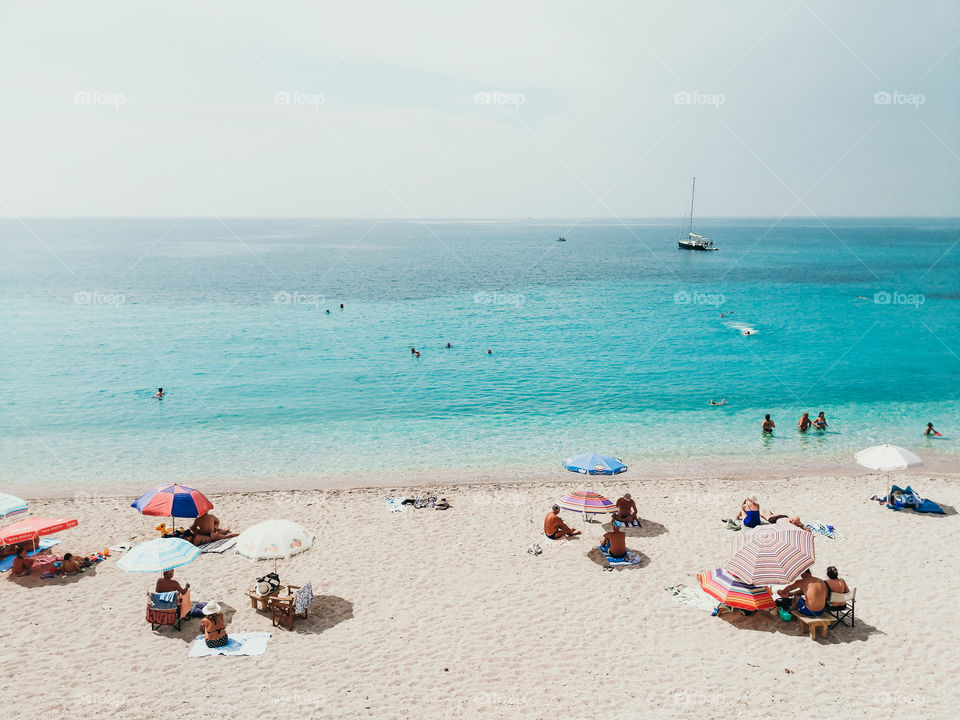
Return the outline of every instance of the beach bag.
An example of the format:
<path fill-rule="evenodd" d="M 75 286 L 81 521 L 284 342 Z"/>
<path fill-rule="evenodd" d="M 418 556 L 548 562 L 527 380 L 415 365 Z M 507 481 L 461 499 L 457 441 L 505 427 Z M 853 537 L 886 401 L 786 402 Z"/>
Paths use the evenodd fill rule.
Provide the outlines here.
<path fill-rule="evenodd" d="M 262 596 L 266 596 L 278 591 L 281 585 L 279 577 L 277 573 L 273 572 L 257 579 L 255 587 L 256 593 Z"/>

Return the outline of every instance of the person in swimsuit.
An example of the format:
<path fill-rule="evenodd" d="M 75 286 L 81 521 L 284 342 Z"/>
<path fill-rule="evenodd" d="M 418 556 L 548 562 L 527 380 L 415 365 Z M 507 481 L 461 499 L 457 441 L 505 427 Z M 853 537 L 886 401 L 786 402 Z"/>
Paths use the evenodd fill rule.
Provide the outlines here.
<path fill-rule="evenodd" d="M 716 402 L 711 399 L 708 403 L 712 406 L 722 406 L 727 404 L 727 402 L 725 398 L 724 398 L 720 400 L 722 401 Z"/>
<path fill-rule="evenodd" d="M 798 422 L 798 430 L 801 432 L 806 432 L 810 427 L 813 424 L 809 417 L 809 412 L 804 412 L 802 416 Z"/>
<path fill-rule="evenodd" d="M 164 397 L 163 387 L 159 387 L 157 391 L 154 396 L 156 398 L 160 398 Z"/>
<path fill-rule="evenodd" d="M 821 430 L 826 429 L 827 423 L 823 410 L 818 415 L 813 421 L 813 425 L 816 429 Z"/>
<path fill-rule="evenodd" d="M 772 434 L 772 432 L 775 427 L 775 423 L 771 420 L 770 414 L 766 414 L 763 422 L 762 423 L 762 433 Z"/>
<path fill-rule="evenodd" d="M 760 524 L 760 508 L 756 496 L 750 496 L 742 501 L 741 508 L 736 517 L 737 520 L 742 520 L 744 527 L 753 528 Z"/>
<path fill-rule="evenodd" d="M 937 432 L 934 428 L 932 424 L 928 422 L 926 429 L 924 434 L 928 436 L 931 435 L 941 437 L 941 433 Z"/>
<path fill-rule="evenodd" d="M 163 572 L 162 577 L 157 580 L 155 591 L 157 593 L 164 593 L 174 591 L 182 594 L 188 592 L 191 583 L 187 583 L 186 586 L 181 586 L 180 583 L 173 579 L 174 571 L 171 569 Z"/>
<path fill-rule="evenodd" d="M 849 592 L 849 588 L 844 580 L 839 577 L 837 567 L 831 566 L 826 569 L 827 577 L 826 583 L 832 593 L 843 594 Z M 831 603 L 831 607 L 840 609 L 844 607 L 845 603 L 835 604 Z"/>
<path fill-rule="evenodd" d="M 614 521 L 619 521 L 625 524 L 632 524 L 637 518 L 637 507 L 635 502 L 629 493 L 626 493 L 616 501 L 617 511 L 613 514 Z"/>
<path fill-rule="evenodd" d="M 818 617 L 823 614 L 831 589 L 827 582 L 815 577 L 807 568 L 796 582 L 776 592 L 782 598 L 792 598 L 792 608 L 801 614 L 810 617 Z"/>
<path fill-rule="evenodd" d="M 217 648 L 226 646 L 229 640 L 225 628 L 225 623 L 221 608 L 217 602 L 211 602 L 206 604 L 202 610 L 204 617 L 201 622 L 204 636 L 205 643 L 208 648 Z"/>
<path fill-rule="evenodd" d="M 614 558 L 621 558 L 625 557 L 627 553 L 626 542 L 626 535 L 622 529 L 622 524 L 618 521 L 614 520 L 612 530 L 604 534 L 604 541 L 601 548 Z"/>
<path fill-rule="evenodd" d="M 195 545 L 199 546 L 210 542 L 238 536 L 238 533 L 232 533 L 227 529 L 221 529 L 219 519 L 211 513 L 208 512 L 195 519 L 190 528 L 192 535 L 190 541 Z"/>
<path fill-rule="evenodd" d="M 34 559 L 27 557 L 27 549 L 21 545 L 17 551 L 12 567 L 12 571 L 15 576 L 21 576 L 29 574 L 35 563 Z"/>
<path fill-rule="evenodd" d="M 555 504 L 552 509 L 546 516 L 544 523 L 544 532 L 547 538 L 552 539 L 560 539 L 566 537 L 570 537 L 579 536 L 582 532 L 571 529 L 559 518 L 560 506 Z"/>

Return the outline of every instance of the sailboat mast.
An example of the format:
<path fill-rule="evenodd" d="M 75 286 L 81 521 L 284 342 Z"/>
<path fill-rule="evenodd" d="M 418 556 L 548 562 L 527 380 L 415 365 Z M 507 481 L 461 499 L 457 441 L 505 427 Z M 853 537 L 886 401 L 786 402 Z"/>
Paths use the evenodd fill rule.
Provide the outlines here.
<path fill-rule="evenodd" d="M 688 228 L 688 234 L 693 232 L 693 228 L 694 201 L 695 197 L 695 182 L 697 178 L 693 177 L 691 195 L 691 199 L 690 214 Z"/>

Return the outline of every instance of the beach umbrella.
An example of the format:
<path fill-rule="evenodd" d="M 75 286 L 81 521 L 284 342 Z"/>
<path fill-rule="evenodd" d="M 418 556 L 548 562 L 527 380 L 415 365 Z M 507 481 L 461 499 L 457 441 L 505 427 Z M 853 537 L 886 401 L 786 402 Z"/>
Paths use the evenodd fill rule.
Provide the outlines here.
<path fill-rule="evenodd" d="M 565 494 L 559 498 L 558 503 L 563 508 L 574 512 L 583 513 L 585 521 L 589 521 L 589 516 L 593 514 L 606 514 L 614 512 L 617 508 L 615 504 L 604 496 L 592 491 L 576 490 Z"/>
<path fill-rule="evenodd" d="M 0 519 L 23 513 L 27 511 L 27 502 L 15 496 L 4 493 L 0 493 Z"/>
<path fill-rule="evenodd" d="M 870 469 L 886 472 L 920 466 L 923 464 L 922 459 L 906 448 L 888 444 L 884 444 L 863 449 L 855 454 L 855 460 L 859 464 Z"/>
<path fill-rule="evenodd" d="M 733 538 L 731 555 L 726 564 L 726 569 L 741 580 L 751 584 L 770 584 L 785 585 L 791 583 L 805 570 L 811 567 L 815 561 L 813 533 L 789 524 L 776 524 L 759 526 L 739 533 Z"/>
<path fill-rule="evenodd" d="M 200 549 L 189 542 L 180 538 L 161 538 L 140 543 L 127 551 L 117 564 L 124 571 L 134 573 L 154 573 L 172 569 L 188 564 L 197 558 L 200 553 Z"/>
<path fill-rule="evenodd" d="M 739 579 L 723 569 L 717 569 L 698 574 L 697 578 L 703 590 L 723 604 L 736 608 L 747 610 L 760 610 L 771 609 L 776 606 L 768 587 L 760 587 L 743 582 Z"/>
<path fill-rule="evenodd" d="M 24 542 L 28 540 L 33 540 L 35 549 L 38 540 L 42 536 L 49 535 L 78 525 L 78 520 L 72 519 L 29 518 L 14 523 L 0 530 L 0 545 L 11 545 Z"/>
<path fill-rule="evenodd" d="M 274 519 L 262 522 L 243 531 L 236 539 L 236 554 L 252 560 L 285 559 L 306 551 L 313 545 L 315 535 L 292 521 Z"/>
<path fill-rule="evenodd" d="M 164 484 L 147 491 L 130 505 L 144 515 L 178 518 L 195 518 L 204 514 L 213 508 L 213 504 L 199 491 L 191 487 L 178 484 Z"/>
<path fill-rule="evenodd" d="M 616 458 L 595 453 L 589 453 L 570 457 L 563 460 L 562 464 L 567 470 L 581 474 L 600 475 L 611 475 L 625 472 L 628 468 L 622 461 Z"/>

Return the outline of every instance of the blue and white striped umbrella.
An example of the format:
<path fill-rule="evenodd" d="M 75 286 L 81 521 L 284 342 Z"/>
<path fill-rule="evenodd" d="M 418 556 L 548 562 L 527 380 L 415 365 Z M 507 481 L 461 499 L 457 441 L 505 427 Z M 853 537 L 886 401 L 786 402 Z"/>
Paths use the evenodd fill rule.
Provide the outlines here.
<path fill-rule="evenodd" d="M 628 467 L 619 459 L 594 453 L 589 453 L 567 458 L 562 461 L 563 466 L 570 471 L 582 474 L 599 475 L 609 475 L 618 474 L 626 471 Z"/>
<path fill-rule="evenodd" d="M 138 544 L 126 553 L 117 563 L 118 567 L 127 572 L 136 573 L 152 573 L 161 572 L 188 564 L 197 558 L 200 553 L 200 549 L 189 542 L 180 538 L 161 538 Z"/>
<path fill-rule="evenodd" d="M 0 519 L 23 513 L 27 511 L 27 502 L 20 498 L 4 493 L 0 493 Z"/>

